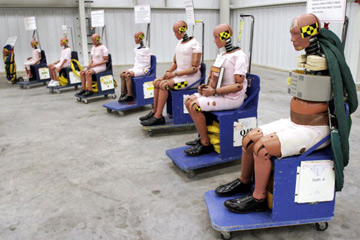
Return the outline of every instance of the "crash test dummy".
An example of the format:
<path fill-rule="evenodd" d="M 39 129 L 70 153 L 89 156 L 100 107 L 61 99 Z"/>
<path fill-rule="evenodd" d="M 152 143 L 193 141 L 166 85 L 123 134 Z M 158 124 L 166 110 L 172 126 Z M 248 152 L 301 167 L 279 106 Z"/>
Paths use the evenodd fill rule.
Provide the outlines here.
<path fill-rule="evenodd" d="M 33 65 L 39 64 L 41 60 L 41 51 L 38 47 L 38 41 L 34 38 L 31 42 L 30 44 L 33 49 L 32 52 L 32 57 L 27 58 L 27 60 L 24 64 L 28 79 L 32 77 L 32 74 L 30 70 L 30 66 Z"/>
<path fill-rule="evenodd" d="M 82 89 L 76 95 L 89 96 L 95 93 L 92 90 L 92 75 L 95 74 L 102 72 L 106 70 L 106 65 L 108 61 L 108 49 L 100 42 L 101 38 L 99 34 L 95 33 L 94 33 L 91 38 L 93 45 L 91 51 L 91 57 L 90 62 L 86 69 L 81 71 L 80 73 L 82 85 Z"/>
<path fill-rule="evenodd" d="M 149 48 L 144 45 L 143 40 L 145 38 L 145 34 L 142 32 L 136 32 L 134 35 L 134 39 L 135 43 L 141 46 L 134 48 L 135 58 L 135 62 L 133 68 L 124 71 L 120 74 L 121 84 L 121 95 L 118 101 L 121 103 L 130 102 L 134 100 L 132 89 L 132 77 L 140 77 L 145 75 L 149 70 L 151 66 L 151 56 L 152 52 Z"/>
<path fill-rule="evenodd" d="M 4 46 L 3 51 L 3 58 L 6 75 L 7 81 L 9 83 L 14 84 L 17 82 L 16 71 L 16 67 L 14 51 L 14 47 L 8 44 Z"/>
<path fill-rule="evenodd" d="M 334 97 L 331 102 L 313 101 L 307 101 L 297 97 L 292 98 L 290 104 L 290 118 L 276 121 L 256 128 L 248 133 L 242 140 L 242 158 L 241 173 L 239 178 L 227 184 L 217 187 L 215 191 L 219 196 L 230 196 L 234 194 L 250 192 L 252 188 L 251 178 L 255 172 L 255 188 L 252 194 L 238 198 L 225 201 L 224 205 L 229 210 L 236 213 L 244 213 L 267 210 L 266 198 L 266 188 L 272 168 L 271 157 L 281 158 L 301 154 L 313 146 L 329 134 L 329 124 L 328 107 L 329 103 L 334 103 L 336 117 L 340 131 L 341 125 L 345 125 L 345 137 L 340 134 L 342 152 L 341 161 L 347 157 L 349 148 L 343 147 L 343 143 L 348 142 L 349 127 L 347 120 L 339 121 L 345 115 L 344 104 L 344 92 L 346 92 L 346 100 L 349 104 L 350 114 L 357 109 L 357 102 L 356 89 L 349 69 L 345 61 L 343 53 L 343 47 L 338 37 L 329 30 L 320 28 L 320 22 L 314 14 L 305 14 L 297 17 L 292 21 L 290 29 L 291 40 L 296 51 L 305 50 L 307 61 L 312 56 L 324 57 L 326 61 L 325 65 L 331 80 Z M 318 149 L 322 148 L 329 144 L 329 141 L 321 145 Z M 316 71 L 308 74 L 319 75 Z M 336 113 L 338 108 L 343 108 L 340 112 Z M 343 79 L 342 74 L 349 76 Z M 307 89 L 308 92 L 314 89 Z M 336 168 L 336 158 L 334 164 Z"/>
<path fill-rule="evenodd" d="M 170 89 L 181 90 L 194 83 L 201 78 L 201 74 L 200 69 L 202 49 L 201 44 L 193 37 L 188 37 L 187 32 L 187 25 L 183 20 L 175 22 L 173 26 L 173 31 L 177 39 L 181 41 L 177 44 L 172 64 L 163 77 L 154 80 L 154 99 L 153 110 L 146 115 L 140 118 L 141 124 L 144 126 L 148 126 L 165 124 L 165 119 L 162 114 L 164 106 L 167 100 L 169 94 L 168 92 Z"/>
<path fill-rule="evenodd" d="M 66 67 L 70 67 L 71 59 L 71 49 L 68 45 L 68 38 L 66 37 L 64 37 L 60 39 L 60 46 L 64 48 L 62 49 L 60 59 L 52 64 L 49 64 L 48 67 L 50 71 L 51 79 L 52 79 L 48 85 L 49 86 L 59 86 L 59 83 L 58 78 L 56 72 L 58 72 L 59 73 L 61 69 Z"/>
<path fill-rule="evenodd" d="M 206 85 L 200 85 L 198 88 L 198 92 L 188 97 L 185 101 L 185 105 L 197 128 L 200 137 L 193 141 L 186 144 L 194 145 L 193 147 L 185 149 L 185 153 L 192 156 L 196 156 L 213 151 L 213 147 L 210 142 L 207 132 L 206 120 L 204 112 L 213 111 L 218 111 L 236 109 L 242 105 L 246 94 L 247 84 L 246 75 L 248 67 L 248 59 L 245 53 L 238 47 L 232 46 L 231 37 L 233 33 L 232 28 L 226 24 L 220 24 L 213 30 L 214 41 L 218 48 L 225 47 L 226 51 L 220 54 L 217 58 L 216 62 L 222 62 L 221 64 L 217 64 L 217 69 L 223 68 L 223 77 L 221 81 L 221 86 L 217 83 L 213 72 L 211 71 Z"/>

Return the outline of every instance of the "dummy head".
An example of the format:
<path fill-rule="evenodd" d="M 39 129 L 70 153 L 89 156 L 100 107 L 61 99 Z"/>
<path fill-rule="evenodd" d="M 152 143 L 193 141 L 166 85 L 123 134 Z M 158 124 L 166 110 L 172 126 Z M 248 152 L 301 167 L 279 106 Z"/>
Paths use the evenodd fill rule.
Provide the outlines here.
<path fill-rule="evenodd" d="M 218 24 L 220 25 L 216 26 L 213 32 L 214 37 L 214 41 L 219 49 L 225 46 L 226 45 L 226 41 L 227 39 L 231 39 L 233 32 L 232 28 L 227 24 Z"/>
<path fill-rule="evenodd" d="M 91 38 L 93 45 L 99 45 L 100 43 L 101 38 L 99 34 L 95 33 L 94 33 Z"/>
<path fill-rule="evenodd" d="M 68 42 L 68 38 L 66 37 L 64 37 L 60 39 L 60 46 L 67 46 Z"/>
<path fill-rule="evenodd" d="M 293 20 L 290 27 L 291 39 L 293 43 L 294 48 L 298 51 L 302 50 L 306 48 L 310 45 L 310 38 L 319 34 L 320 30 L 320 22 L 318 18 L 314 15 L 312 14 L 304 14 L 299 16 L 294 19 Z"/>
<path fill-rule="evenodd" d="M 144 33 L 140 31 L 141 32 L 136 32 L 134 35 L 134 39 L 136 44 L 140 44 L 140 43 L 144 38 L 145 40 L 145 35 Z"/>
<path fill-rule="evenodd" d="M 187 26 L 186 22 L 185 22 L 181 20 L 176 22 L 175 22 L 173 26 L 173 30 L 175 35 L 178 40 L 182 39 L 187 30 L 188 26 Z"/>
<path fill-rule="evenodd" d="M 36 48 L 38 45 L 38 41 L 34 38 L 31 42 L 31 46 L 32 48 Z"/>

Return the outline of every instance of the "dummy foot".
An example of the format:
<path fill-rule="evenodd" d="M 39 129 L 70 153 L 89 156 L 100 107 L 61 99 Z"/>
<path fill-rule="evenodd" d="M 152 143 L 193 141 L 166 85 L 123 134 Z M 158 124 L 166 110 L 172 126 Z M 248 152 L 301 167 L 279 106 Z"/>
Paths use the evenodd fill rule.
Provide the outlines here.
<path fill-rule="evenodd" d="M 122 97 L 123 99 L 126 95 L 126 93 L 122 93 L 119 98 L 118 101 L 120 104 Z"/>
<path fill-rule="evenodd" d="M 220 186 L 215 189 L 215 193 L 220 196 L 231 196 L 237 193 L 243 193 L 250 192 L 252 187 L 252 183 L 250 183 L 244 184 L 238 177 L 237 179 L 231 182 Z"/>
<path fill-rule="evenodd" d="M 82 95 L 86 97 L 93 95 L 95 93 L 92 91 L 87 91 Z"/>
<path fill-rule="evenodd" d="M 194 146 L 200 142 L 201 138 L 199 137 L 198 137 L 194 140 L 186 142 L 186 145 Z"/>
<path fill-rule="evenodd" d="M 188 155 L 193 156 L 197 156 L 213 152 L 214 150 L 213 146 L 211 144 L 207 146 L 201 144 L 201 141 L 194 146 L 190 148 L 184 150 L 184 152 Z"/>
<path fill-rule="evenodd" d="M 255 199 L 252 195 L 248 195 L 248 196 L 241 197 L 234 199 L 228 200 L 224 202 L 224 206 L 229 210 L 236 213 L 243 213 L 256 212 L 263 211 L 267 210 L 267 203 L 266 199 L 259 200 Z"/>
<path fill-rule="evenodd" d="M 148 120 L 149 119 L 155 115 L 155 113 L 151 111 L 149 113 L 139 118 L 140 121 Z"/>
<path fill-rule="evenodd" d="M 146 126 L 164 125 L 165 123 L 165 119 L 163 116 L 160 118 L 152 117 L 146 120 L 142 121 L 141 120 L 141 125 Z"/>
<path fill-rule="evenodd" d="M 126 95 L 118 101 L 121 103 L 124 103 L 134 101 L 135 100 L 133 96 L 132 95 L 130 96 Z"/>
<path fill-rule="evenodd" d="M 78 94 L 76 95 L 82 95 L 86 93 L 87 91 L 82 89 L 76 93 Z"/>

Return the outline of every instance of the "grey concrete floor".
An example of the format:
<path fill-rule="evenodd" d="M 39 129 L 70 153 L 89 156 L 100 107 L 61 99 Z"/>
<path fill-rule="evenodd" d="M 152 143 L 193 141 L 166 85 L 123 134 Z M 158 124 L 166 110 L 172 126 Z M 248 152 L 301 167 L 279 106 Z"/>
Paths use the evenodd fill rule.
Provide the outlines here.
<path fill-rule="evenodd" d="M 219 239 L 221 235 L 211 227 L 204 199 L 205 191 L 210 190 L 237 177 L 240 169 L 240 161 L 199 171 L 196 176 L 190 179 L 172 164 L 165 154 L 166 149 L 182 146 L 186 141 L 197 137 L 195 132 L 156 135 L 150 138 L 140 127 L 138 118 L 150 110 L 150 106 L 128 112 L 122 118 L 117 114 L 108 114 L 101 104 L 115 100 L 101 98 L 86 105 L 76 101 L 73 90 L 64 91 L 60 94 L 50 94 L 48 90 L 42 86 L 27 90 L 6 84 L 3 75 L 0 80 L 0 239 L 95 239 L 159 239 Z M 306 225 L 239 232 L 233 233 L 233 239 L 360 239 L 360 214 L 359 183 L 360 159 L 358 155 L 360 151 L 360 109 L 353 116 L 353 125 L 350 139 L 351 153 L 350 163 L 345 171 L 345 186 L 342 192 L 337 194 L 335 216 L 326 232 L 316 232 L 314 225 Z M 252 72 L 261 76 L 261 89 L 258 113 L 260 125 L 289 115 L 289 103 L 290 97 L 286 92 L 286 73 L 257 67 L 253 67 Z M 169 64 L 158 64 L 158 77 L 168 68 Z M 115 76 L 126 67 L 115 67 Z"/>

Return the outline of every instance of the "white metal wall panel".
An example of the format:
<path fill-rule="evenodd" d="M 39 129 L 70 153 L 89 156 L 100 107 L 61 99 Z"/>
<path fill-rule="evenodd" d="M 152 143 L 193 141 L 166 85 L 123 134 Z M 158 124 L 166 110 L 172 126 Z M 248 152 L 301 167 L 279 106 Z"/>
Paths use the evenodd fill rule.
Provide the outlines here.
<path fill-rule="evenodd" d="M 283 69 L 292 69 L 296 68 L 297 62 L 297 56 L 304 53 L 304 51 L 296 52 L 290 40 L 290 25 L 293 18 L 306 12 L 306 4 L 292 4 L 290 5 L 284 5 L 260 7 L 233 10 L 231 16 L 231 22 L 235 32 L 239 32 L 240 18 L 240 13 L 251 14 L 255 17 L 255 25 L 253 46 L 252 63 Z M 351 4 L 349 4 L 347 14 L 350 19 L 350 23 L 345 50 L 345 55 L 347 59 L 350 59 L 352 42 L 354 41 L 351 36 L 355 30 L 353 21 L 351 22 L 352 13 L 351 8 Z M 242 36 L 242 40 L 240 45 L 248 54 L 249 50 L 250 18 L 245 18 Z M 342 27 L 342 23 L 330 23 L 330 29 L 341 38 Z M 234 35 L 234 39 L 238 38 Z"/>
<path fill-rule="evenodd" d="M 52 63 L 60 58 L 61 47 L 59 45 L 60 39 L 63 33 L 61 25 L 66 25 L 73 28 L 74 39 L 75 43 L 71 43 L 70 29 L 68 33 L 71 47 L 75 49 L 78 44 L 75 35 L 74 28 L 77 15 L 77 9 L 73 8 L 45 8 L 41 9 L 29 8 L 9 8 L 5 9 L 3 7 L 0 11 L 0 26 L 2 26 L 2 34 L 0 34 L 0 39 L 1 47 L 3 47 L 9 36 L 18 36 L 15 48 L 15 59 L 18 71 L 23 71 L 24 69 L 23 63 L 27 57 L 31 56 L 31 50 L 30 43 L 32 35 L 32 31 L 25 31 L 24 22 L 24 17 L 35 16 L 37 25 L 37 26 L 41 47 L 46 53 L 48 63 Z M 4 67 L 2 60 L 0 63 L 0 71 L 4 72 Z"/>
<path fill-rule="evenodd" d="M 133 35 L 135 32 L 140 30 L 146 32 L 146 24 L 138 25 L 134 23 L 134 11 L 127 9 L 105 9 L 105 18 L 107 42 L 110 53 L 112 53 L 114 64 L 132 64 L 134 60 L 133 49 L 136 46 L 133 39 Z M 186 20 L 185 11 L 183 10 L 164 10 L 156 9 L 151 11 L 151 33 L 150 46 L 153 52 L 157 57 L 157 62 L 168 62 L 172 61 L 176 45 L 178 41 L 174 35 L 172 28 L 173 23 L 179 20 Z M 218 10 L 196 10 L 196 19 L 203 20 L 205 23 L 205 59 L 214 59 L 217 53 L 216 45 L 213 42 L 212 31 L 218 23 Z M 201 24 L 197 24 L 195 28 L 195 36 L 197 40 L 201 42 Z M 190 36 L 193 29 L 189 29 L 188 32 Z"/>

